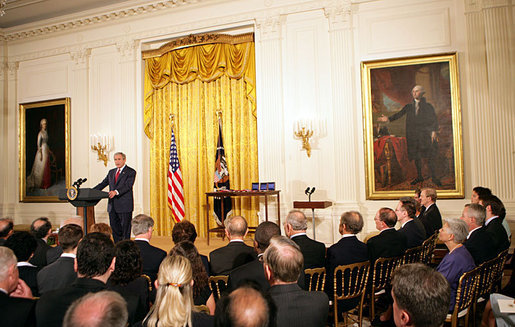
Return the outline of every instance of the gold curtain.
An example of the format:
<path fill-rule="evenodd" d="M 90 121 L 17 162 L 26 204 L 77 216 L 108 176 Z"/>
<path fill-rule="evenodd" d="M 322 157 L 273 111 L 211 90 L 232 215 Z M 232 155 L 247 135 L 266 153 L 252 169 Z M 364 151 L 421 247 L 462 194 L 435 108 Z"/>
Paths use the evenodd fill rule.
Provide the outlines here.
<path fill-rule="evenodd" d="M 144 114 L 145 132 L 151 140 L 150 163 L 151 216 L 156 220 L 156 230 L 158 235 L 170 235 L 174 224 L 167 202 L 167 176 L 171 133 L 169 115 L 174 114 L 174 129 L 183 179 L 186 214 L 185 218 L 195 224 L 199 235 L 206 236 L 206 205 L 205 192 L 213 190 L 214 161 L 218 134 L 216 111 L 222 110 L 223 139 L 230 176 L 231 188 L 236 189 L 250 188 L 252 182 L 258 181 L 257 135 L 256 122 L 254 42 L 247 42 L 238 44 L 209 44 L 173 50 L 158 57 L 147 58 L 145 64 L 145 110 Z M 234 214 L 240 214 L 247 218 L 250 225 L 257 225 L 257 201 L 246 198 L 234 200 Z M 216 224 L 212 218 L 212 201 L 210 207 L 210 228 Z"/>

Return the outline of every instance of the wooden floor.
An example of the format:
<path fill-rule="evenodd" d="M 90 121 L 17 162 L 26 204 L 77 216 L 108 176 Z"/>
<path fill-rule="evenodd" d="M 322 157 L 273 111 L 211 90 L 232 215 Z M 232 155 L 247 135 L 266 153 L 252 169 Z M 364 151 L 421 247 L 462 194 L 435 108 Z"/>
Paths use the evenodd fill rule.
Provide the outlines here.
<path fill-rule="evenodd" d="M 198 237 L 195 242 L 195 245 L 200 253 L 207 256 L 211 251 L 220 247 L 227 245 L 229 239 L 225 238 L 223 241 L 221 237 L 216 237 L 214 233 L 210 237 L 210 243 L 208 247 L 207 243 L 207 239 Z M 171 236 L 152 236 L 150 243 L 154 246 L 158 247 L 164 250 L 168 253 L 172 249 L 174 245 Z M 253 246 L 253 242 L 251 238 L 247 237 L 244 242 L 249 246 Z"/>

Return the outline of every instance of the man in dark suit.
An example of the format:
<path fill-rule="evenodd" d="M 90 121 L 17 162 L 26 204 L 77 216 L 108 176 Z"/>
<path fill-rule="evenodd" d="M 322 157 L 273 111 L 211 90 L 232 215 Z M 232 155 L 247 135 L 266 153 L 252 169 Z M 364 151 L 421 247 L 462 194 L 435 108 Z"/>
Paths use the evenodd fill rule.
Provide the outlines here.
<path fill-rule="evenodd" d="M 422 173 L 422 159 L 426 159 L 431 172 L 431 177 L 433 181 L 437 186 L 442 186 L 436 174 L 435 159 L 437 152 L 437 142 L 438 120 L 433 106 L 426 101 L 424 88 L 420 85 L 416 85 L 412 90 L 413 101 L 406 105 L 398 112 L 389 117 L 381 116 L 377 121 L 384 122 L 392 122 L 406 115 L 405 128 L 408 156 L 409 160 L 414 160 L 417 171 L 417 178 L 410 183 L 413 185 L 418 184 L 424 180 Z"/>
<path fill-rule="evenodd" d="M 269 293 L 274 301 L 277 308 L 277 327 L 289 326 L 293 327 L 298 326 L 325 327 L 329 308 L 329 301 L 327 295 L 323 292 L 310 292 L 302 290 L 297 283 L 298 279 L 303 268 L 303 256 L 297 244 L 291 240 L 283 236 L 276 236 L 271 239 L 270 244 L 263 256 L 264 262 L 265 274 L 271 286 Z"/>
<path fill-rule="evenodd" d="M 30 289 L 23 280 L 18 278 L 17 259 L 13 251 L 6 247 L 0 246 L 0 307 L 2 311 L 1 325 L 13 327 L 35 326 L 36 323 L 34 309 L 35 309 L 36 301 L 32 299 L 32 294 Z"/>
<path fill-rule="evenodd" d="M 52 226 L 48 218 L 42 217 L 34 220 L 31 225 L 30 229 L 30 233 L 34 236 L 37 242 L 37 247 L 32 258 L 30 259 L 30 263 L 34 265 L 39 267 L 43 267 L 47 265 L 46 255 L 48 250 L 52 247 L 48 245 L 47 241 L 52 232 Z"/>
<path fill-rule="evenodd" d="M 10 218 L 0 218 L 0 246 L 4 245 L 6 239 L 13 233 L 13 229 L 14 225 L 12 219 Z"/>
<path fill-rule="evenodd" d="M 18 260 L 17 265 L 20 279 L 24 280 L 30 288 L 33 295 L 39 297 L 39 293 L 37 283 L 37 275 L 40 269 L 40 268 L 30 263 L 29 261 L 37 247 L 37 241 L 30 232 L 20 231 L 12 234 L 5 242 L 5 246 L 10 248 L 14 253 Z"/>
<path fill-rule="evenodd" d="M 83 236 L 83 232 L 80 226 L 73 224 L 69 224 L 60 228 L 58 234 L 58 239 L 63 251 L 62 255 L 54 262 L 42 268 L 37 275 L 38 286 L 40 294 L 42 294 L 52 290 L 57 289 L 71 285 L 77 279 L 77 274 L 74 268 L 74 263 L 78 244 Z"/>
<path fill-rule="evenodd" d="M 401 223 L 401 228 L 399 231 L 404 234 L 407 240 L 407 247 L 408 249 L 420 246 L 426 238 L 426 232 L 423 224 L 419 219 L 415 219 L 416 207 L 415 200 L 409 197 L 404 197 L 400 199 L 395 211 L 399 222 Z"/>
<path fill-rule="evenodd" d="M 264 221 L 258 226 L 255 233 L 254 244 L 254 248 L 257 254 L 257 258 L 252 261 L 234 269 L 229 275 L 228 281 L 227 292 L 229 293 L 235 289 L 246 281 L 252 281 L 259 285 L 262 291 L 268 290 L 270 286 L 265 276 L 262 262 L 260 259 L 269 245 L 270 240 L 273 236 L 280 235 L 281 231 L 278 225 L 272 222 L 268 222 Z"/>
<path fill-rule="evenodd" d="M 307 225 L 307 220 L 303 212 L 298 210 L 293 210 L 289 212 L 284 225 L 285 234 L 299 246 L 304 257 L 304 269 L 321 267 L 325 267 L 325 261 L 326 249 L 325 244 L 311 239 L 306 235 Z"/>
<path fill-rule="evenodd" d="M 426 237 L 430 237 L 442 227 L 442 220 L 441 215 L 437 206 L 436 205 L 437 193 L 435 189 L 429 188 L 424 188 L 421 192 L 421 203 L 425 208 L 424 212 L 421 215 L 420 219 L 424 226 L 426 231 Z"/>
<path fill-rule="evenodd" d="M 342 214 L 340 219 L 339 230 L 342 237 L 337 243 L 333 245 L 327 250 L 326 267 L 326 276 L 325 291 L 331 300 L 334 295 L 334 271 L 337 266 L 351 264 L 366 261 L 368 260 L 367 245 L 357 239 L 356 235 L 362 230 L 364 223 L 362 215 L 356 211 L 350 211 Z M 352 309 L 358 304 L 360 299 L 356 298 L 348 301 L 339 301 L 338 308 L 342 312 Z"/>
<path fill-rule="evenodd" d="M 469 232 L 466 239 L 463 243 L 474 259 L 476 266 L 478 266 L 484 262 L 494 258 L 497 254 L 493 245 L 494 243 L 489 234 L 488 234 L 483 226 L 485 221 L 486 213 L 485 208 L 479 204 L 472 203 L 470 204 L 466 204 L 463 210 L 461 218 L 467 224 Z"/>
<path fill-rule="evenodd" d="M 78 279 L 68 287 L 55 290 L 49 291 L 42 295 L 36 306 L 36 318 L 38 326 L 52 327 L 53 326 L 62 326 L 64 316 L 69 306 L 76 300 L 88 293 L 94 293 L 107 289 L 106 283 L 115 268 L 115 249 L 114 244 L 110 237 L 102 233 L 94 232 L 86 235 L 78 245 L 75 263 Z M 134 323 L 134 316 L 138 309 L 138 300 L 137 296 L 124 296 L 127 303 L 130 324 Z"/>
<path fill-rule="evenodd" d="M 403 255 L 406 249 L 407 241 L 405 236 L 394 228 L 397 222 L 397 217 L 394 211 L 389 208 L 381 208 L 376 214 L 374 220 L 377 228 L 380 232 L 379 234 L 369 239 L 367 244 L 369 260 L 371 261 L 372 266 L 377 259 L 381 257 L 395 257 Z"/>
<path fill-rule="evenodd" d="M 248 231 L 247 223 L 244 217 L 240 216 L 232 216 L 224 220 L 225 226 L 225 233 L 230 243 L 209 253 L 211 275 L 228 275 L 233 269 L 253 260 L 256 258 L 256 254 L 253 248 L 245 244 L 243 240 Z"/>
<path fill-rule="evenodd" d="M 503 212 L 505 210 L 504 205 L 498 197 L 492 195 L 480 199 L 480 202 L 486 210 L 486 214 L 485 229 L 490 236 L 492 240 L 494 248 L 497 254 L 510 247 L 510 243 L 507 233 L 502 224 L 502 220 L 500 216 Z"/>
<path fill-rule="evenodd" d="M 114 153 L 114 160 L 116 168 L 110 170 L 104 180 L 93 188 L 101 190 L 109 185 L 109 191 L 108 210 L 111 227 L 113 231 L 113 238 L 115 243 L 124 239 L 130 239 L 132 213 L 134 205 L 133 194 L 133 187 L 136 176 L 136 171 L 130 167 L 126 165 L 126 158 L 125 154 L 121 152 Z"/>
<path fill-rule="evenodd" d="M 132 230 L 135 237 L 135 244 L 139 247 L 142 259 L 143 273 L 150 277 L 153 285 L 156 279 L 160 264 L 167 255 L 165 251 L 159 248 L 150 245 L 150 241 L 153 232 L 154 220 L 146 214 L 138 214 L 132 221 Z"/>

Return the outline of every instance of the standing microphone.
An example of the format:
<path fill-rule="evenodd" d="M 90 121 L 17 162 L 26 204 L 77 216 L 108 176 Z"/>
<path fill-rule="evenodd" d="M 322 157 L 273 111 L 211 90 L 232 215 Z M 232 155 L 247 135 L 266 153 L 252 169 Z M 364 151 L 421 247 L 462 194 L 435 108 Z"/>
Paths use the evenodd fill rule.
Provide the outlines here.
<path fill-rule="evenodd" d="M 310 190 L 310 187 L 307 187 L 305 191 L 305 194 L 308 195 Z"/>

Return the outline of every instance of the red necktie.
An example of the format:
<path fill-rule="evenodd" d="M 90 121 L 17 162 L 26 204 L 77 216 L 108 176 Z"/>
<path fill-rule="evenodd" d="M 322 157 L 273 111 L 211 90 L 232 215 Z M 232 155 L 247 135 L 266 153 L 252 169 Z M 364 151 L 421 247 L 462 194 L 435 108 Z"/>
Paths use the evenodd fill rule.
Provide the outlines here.
<path fill-rule="evenodd" d="M 115 183 L 116 183 L 118 178 L 120 174 L 120 169 L 118 169 L 116 174 L 115 177 Z"/>

